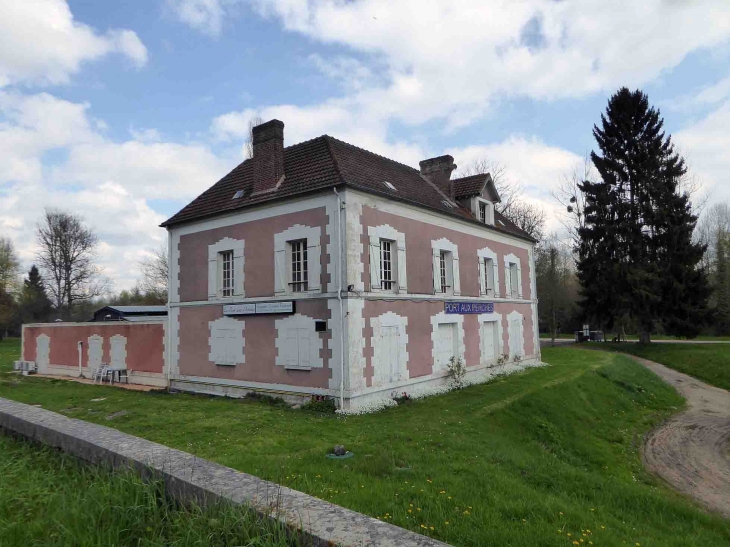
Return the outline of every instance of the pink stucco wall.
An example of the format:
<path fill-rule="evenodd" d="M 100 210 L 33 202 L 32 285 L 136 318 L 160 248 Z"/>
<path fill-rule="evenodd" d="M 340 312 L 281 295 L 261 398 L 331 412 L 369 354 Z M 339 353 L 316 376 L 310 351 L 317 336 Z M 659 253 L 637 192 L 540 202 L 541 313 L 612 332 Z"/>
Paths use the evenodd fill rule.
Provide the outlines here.
<path fill-rule="evenodd" d="M 312 209 L 194 233 L 181 236 L 179 246 L 179 261 L 180 301 L 204 301 L 208 299 L 208 246 L 226 237 L 245 241 L 244 256 L 244 289 L 247 297 L 258 297 L 273 296 L 275 291 L 274 248 L 274 235 L 283 231 L 297 224 L 321 228 L 321 282 L 324 287 L 329 280 L 326 266 L 328 258 L 326 250 L 330 238 L 326 233 L 327 216 L 325 207 Z"/>
<path fill-rule="evenodd" d="M 320 354 L 323 360 L 323 368 L 313 368 L 309 371 L 289 370 L 275 364 L 277 348 L 275 344 L 277 333 L 275 326 L 275 321 L 286 317 L 286 315 L 249 315 L 236 317 L 245 323 L 244 332 L 245 344 L 244 349 L 245 363 L 229 366 L 215 365 L 209 358 L 210 347 L 209 340 L 210 331 L 209 323 L 223 316 L 221 304 L 180 308 L 180 317 L 179 373 L 183 375 L 242 381 L 281 384 L 304 387 L 327 388 L 329 380 L 332 376 L 330 368 L 331 356 L 331 332 L 317 333 L 324 340 Z M 296 302 L 296 313 L 320 320 L 331 319 L 326 299 L 318 300 L 300 300 Z"/>
<path fill-rule="evenodd" d="M 485 238 L 479 237 L 419 221 L 384 212 L 372 207 L 364 206 L 362 212 L 363 236 L 362 234 L 364 274 L 363 280 L 366 288 L 370 287 L 369 243 L 368 228 L 386 224 L 405 234 L 406 246 L 408 292 L 418 294 L 433 294 L 432 240 L 445 238 L 458 246 L 461 292 L 462 296 L 479 296 L 479 267 L 477 251 L 487 246 L 498 255 L 498 262 L 495 266 L 499 267 L 500 295 L 505 294 L 504 256 L 512 253 L 520 259 L 521 264 L 523 299 L 531 299 L 530 268 L 528 252 L 524 249 L 496 242 L 487 238 L 489 231 L 485 230 Z"/>
<path fill-rule="evenodd" d="M 364 334 L 365 377 L 367 385 L 371 385 L 373 373 L 371 338 L 373 334 L 370 320 L 387 312 L 392 312 L 408 319 L 406 330 L 408 337 L 408 366 L 410 378 L 432 374 L 433 363 L 432 342 L 431 336 L 432 330 L 431 318 L 444 311 L 444 302 L 397 300 L 398 301 L 367 300 L 363 311 L 365 322 Z M 508 352 L 509 342 L 507 315 L 516 310 L 523 315 L 523 333 L 525 358 L 535 357 L 534 328 L 530 304 L 518 304 L 496 303 L 495 312 L 501 314 L 503 334 L 502 340 L 504 351 Z M 478 315 L 465 315 L 463 324 L 465 349 L 464 361 L 467 367 L 478 365 L 480 361 L 480 345 Z"/>
<path fill-rule="evenodd" d="M 61 324 L 26 326 L 23 332 L 22 359 L 28 361 L 36 361 L 36 337 L 45 333 L 50 339 L 50 352 L 49 357 L 50 365 L 78 367 L 78 355 L 77 342 L 83 341 L 82 362 L 83 367 L 88 367 L 88 338 L 94 334 L 103 337 L 103 362 L 110 362 L 111 343 L 110 338 L 115 335 L 126 336 L 127 369 L 140 372 L 162 373 L 164 366 L 164 328 L 162 323 L 148 324 L 117 322 L 105 322 L 103 323 L 73 324 Z"/>

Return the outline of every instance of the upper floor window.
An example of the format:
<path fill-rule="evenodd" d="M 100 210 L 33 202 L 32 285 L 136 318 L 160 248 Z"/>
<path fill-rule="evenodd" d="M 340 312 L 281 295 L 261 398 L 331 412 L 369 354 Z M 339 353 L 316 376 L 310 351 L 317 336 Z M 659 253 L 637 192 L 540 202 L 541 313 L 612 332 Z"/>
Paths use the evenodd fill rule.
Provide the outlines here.
<path fill-rule="evenodd" d="M 407 293 L 407 288 L 405 235 L 388 225 L 382 225 L 368 228 L 368 233 L 370 241 L 370 250 L 369 254 L 370 264 L 370 284 L 372 292 L 387 291 L 399 293 Z"/>
<path fill-rule="evenodd" d="M 221 289 L 223 298 L 233 296 L 234 292 L 234 262 L 233 251 L 225 251 L 220 253 L 221 273 Z"/>
<path fill-rule="evenodd" d="M 446 239 L 432 241 L 433 259 L 433 272 L 434 292 L 443 294 L 456 295 L 460 295 L 460 286 L 459 263 L 458 250 L 457 246 Z"/>
<path fill-rule="evenodd" d="M 308 289 L 308 271 L 307 240 L 304 239 L 287 242 L 290 249 L 290 280 L 289 284 L 292 292 L 306 292 Z"/>
<path fill-rule="evenodd" d="M 484 291 L 487 296 L 492 296 L 494 293 L 494 261 L 490 258 L 483 258 L 484 264 Z"/>
<path fill-rule="evenodd" d="M 223 298 L 244 297 L 244 241 L 230 238 L 224 238 L 213 244 L 208 246 L 208 300 Z"/>
<path fill-rule="evenodd" d="M 504 257 L 505 271 L 505 282 L 506 296 L 512 298 L 522 298 L 523 296 L 522 290 L 521 267 L 520 259 L 513 254 L 510 254 Z"/>
<path fill-rule="evenodd" d="M 299 225 L 295 225 L 282 232 L 274 235 L 275 259 L 275 294 L 279 295 L 321 291 L 321 249 L 320 244 L 321 228 Z"/>
<path fill-rule="evenodd" d="M 451 268 L 451 253 L 447 251 L 441 251 L 439 258 L 439 271 L 441 292 L 444 293 L 450 292 L 451 286 L 450 272 Z"/>
<path fill-rule="evenodd" d="M 394 241 L 383 239 L 380 240 L 380 267 L 381 287 L 385 290 L 393 290 L 395 287 L 394 276 L 393 245 Z"/>
<path fill-rule="evenodd" d="M 499 271 L 497 267 L 497 254 L 489 248 L 486 247 L 477 251 L 479 263 L 479 292 L 481 296 L 494 297 L 499 296 Z"/>

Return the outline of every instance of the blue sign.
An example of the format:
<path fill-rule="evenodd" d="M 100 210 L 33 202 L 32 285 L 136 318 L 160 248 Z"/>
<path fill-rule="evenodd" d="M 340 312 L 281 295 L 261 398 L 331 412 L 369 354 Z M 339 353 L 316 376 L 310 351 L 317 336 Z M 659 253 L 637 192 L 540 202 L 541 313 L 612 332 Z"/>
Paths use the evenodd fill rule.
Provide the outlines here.
<path fill-rule="evenodd" d="M 486 314 L 494 312 L 494 303 L 490 302 L 445 302 L 444 305 L 446 314 Z"/>

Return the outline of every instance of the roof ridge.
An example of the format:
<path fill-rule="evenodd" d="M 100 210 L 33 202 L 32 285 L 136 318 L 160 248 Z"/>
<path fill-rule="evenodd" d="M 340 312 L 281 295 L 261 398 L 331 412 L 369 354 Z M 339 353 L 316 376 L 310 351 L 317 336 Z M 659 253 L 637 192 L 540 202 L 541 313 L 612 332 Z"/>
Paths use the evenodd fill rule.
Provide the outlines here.
<path fill-rule="evenodd" d="M 406 164 L 397 161 L 382 155 L 352 144 L 332 136 L 326 134 L 322 136 L 332 140 L 358 150 L 365 153 L 379 158 L 385 160 L 390 163 L 400 166 L 420 174 L 420 171 Z"/>

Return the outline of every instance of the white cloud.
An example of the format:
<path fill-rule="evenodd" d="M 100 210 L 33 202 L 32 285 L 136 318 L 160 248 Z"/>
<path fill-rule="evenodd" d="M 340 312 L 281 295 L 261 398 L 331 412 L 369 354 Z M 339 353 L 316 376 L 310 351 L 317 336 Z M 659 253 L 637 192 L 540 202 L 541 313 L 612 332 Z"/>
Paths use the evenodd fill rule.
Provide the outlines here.
<path fill-rule="evenodd" d="M 221 33 L 223 21 L 225 17 L 230 15 L 231 9 L 243 0 L 166 0 L 166 6 L 178 19 L 192 28 L 212 36 L 217 36 Z"/>
<path fill-rule="evenodd" d="M 111 30 L 104 36 L 88 25 L 75 21 L 66 0 L 3 1 L 0 22 L 0 87 L 15 83 L 59 84 L 68 82 L 70 75 L 78 71 L 82 63 L 97 59 L 113 52 L 119 53 L 130 59 L 137 68 L 147 63 L 147 50 L 135 33 L 129 30 Z"/>
<path fill-rule="evenodd" d="M 138 261 L 148 248 L 156 248 L 164 236 L 164 231 L 157 226 L 166 218 L 152 209 L 148 200 L 157 198 L 177 201 L 181 207 L 227 172 L 235 163 L 235 158 L 219 158 L 206 145 L 195 143 L 153 142 L 151 138 L 161 136 L 153 129 L 142 130 L 138 136 L 144 138 L 119 143 L 111 141 L 98 132 L 98 121 L 89 117 L 87 104 L 79 104 L 59 99 L 47 93 L 27 96 L 0 92 L 0 119 L 6 118 L 0 125 L 0 157 L 6 158 L 0 165 L 0 231 L 13 239 L 24 263 L 29 267 L 37 250 L 34 237 L 35 226 L 45 207 L 59 207 L 82 215 L 100 238 L 99 261 L 108 276 L 115 281 L 117 290 L 130 287 L 138 276 Z M 66 153 L 53 166 L 43 162 L 44 154 L 58 149 Z"/>
<path fill-rule="evenodd" d="M 687 159 L 691 174 L 696 175 L 708 193 L 711 202 L 717 202 L 721 201 L 730 202 L 730 157 L 728 153 L 730 146 L 730 100 L 727 100 L 703 119 L 673 135 L 673 139 L 680 151 Z"/>
<path fill-rule="evenodd" d="M 397 118 L 415 124 L 437 118 L 448 118 L 452 127 L 468 124 L 484 113 L 494 97 L 521 96 L 542 99 L 581 97 L 599 91 L 613 90 L 620 85 L 639 85 L 652 80 L 681 61 L 689 52 L 722 44 L 730 38 L 730 15 L 725 0 L 708 0 L 704 2 L 670 2 L 662 0 L 611 2 L 556 2 L 552 0 L 530 0 L 522 2 L 490 2 L 471 0 L 455 3 L 424 2 L 420 0 L 342 2 L 334 0 L 257 0 L 255 4 L 263 15 L 279 19 L 285 28 L 322 42 L 344 44 L 386 66 L 387 85 L 375 80 L 350 97 L 372 115 Z"/>

